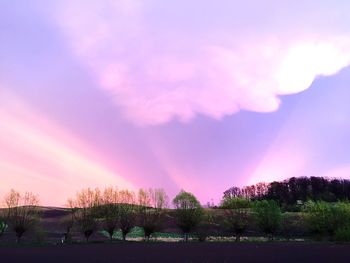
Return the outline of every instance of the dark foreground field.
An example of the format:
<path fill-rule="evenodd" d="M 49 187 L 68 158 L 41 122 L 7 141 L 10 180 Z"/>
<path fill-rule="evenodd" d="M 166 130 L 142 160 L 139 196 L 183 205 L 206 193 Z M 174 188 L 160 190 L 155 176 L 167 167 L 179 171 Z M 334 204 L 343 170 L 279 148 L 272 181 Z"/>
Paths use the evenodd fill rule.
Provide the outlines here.
<path fill-rule="evenodd" d="M 95 244 L 37 247 L 0 247 L 0 262 L 4 263 L 19 262 L 27 263 L 32 262 L 55 263 L 72 262 L 76 263 L 81 262 L 107 263 L 114 262 L 281 262 L 285 263 L 290 262 L 350 262 L 350 245 L 343 245 L 327 243 L 324 244 L 316 243 L 307 244 L 303 243 L 241 243 L 239 244 L 231 243 L 124 243 L 117 243 L 113 244 Z"/>

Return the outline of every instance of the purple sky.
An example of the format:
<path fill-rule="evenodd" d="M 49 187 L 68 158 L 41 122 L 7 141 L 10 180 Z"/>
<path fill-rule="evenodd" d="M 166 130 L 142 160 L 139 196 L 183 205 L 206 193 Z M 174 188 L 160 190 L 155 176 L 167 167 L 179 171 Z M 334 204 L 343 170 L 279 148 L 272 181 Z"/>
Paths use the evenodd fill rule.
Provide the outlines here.
<path fill-rule="evenodd" d="M 348 1 L 247 1 L 173 0 L 110 0 L 88 1 L 0 0 L 0 179 L 0 197 L 11 188 L 39 193 L 43 204 L 64 205 L 67 198 L 83 187 L 116 185 L 120 188 L 164 187 L 172 198 L 181 188 L 193 192 L 203 203 L 212 200 L 219 202 L 223 191 L 230 187 L 297 176 L 310 175 L 350 178 L 350 22 Z"/>

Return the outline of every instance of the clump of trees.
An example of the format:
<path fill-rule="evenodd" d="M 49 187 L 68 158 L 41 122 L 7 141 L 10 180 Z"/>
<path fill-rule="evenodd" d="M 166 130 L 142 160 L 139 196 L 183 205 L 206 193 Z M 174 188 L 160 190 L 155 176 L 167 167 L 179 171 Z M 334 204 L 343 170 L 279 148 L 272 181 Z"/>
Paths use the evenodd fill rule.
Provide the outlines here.
<path fill-rule="evenodd" d="M 338 239 L 344 239 L 344 235 L 348 233 L 347 232 L 350 226 L 350 204 L 347 202 L 343 202 L 329 203 L 322 201 L 314 202 L 309 200 L 305 205 L 304 210 L 305 214 L 305 218 L 307 226 L 310 232 L 318 238 L 324 237 L 328 237 L 333 239 L 337 237 L 342 236 L 342 237 Z"/>
<path fill-rule="evenodd" d="M 257 184 L 249 186 L 245 186 L 241 188 L 235 186 L 230 188 L 224 192 L 223 200 L 228 200 L 234 198 L 247 199 L 254 200 L 263 199 L 265 196 L 269 188 L 269 184 L 261 182 Z"/>
<path fill-rule="evenodd" d="M 156 189 L 140 190 L 137 196 L 133 191 L 125 190 L 119 190 L 110 186 L 102 191 L 98 189 L 84 189 L 76 194 L 75 200 L 69 199 L 68 203 L 73 215 L 71 218 L 67 218 L 65 223 L 67 232 L 69 233 L 74 221 L 78 225 L 87 242 L 92 234 L 96 231 L 98 227 L 107 232 L 111 242 L 116 231 L 120 230 L 124 242 L 127 236 L 137 224 L 144 229 L 145 236 L 145 240 L 149 240 L 150 236 L 157 230 L 160 229 L 163 210 L 167 207 L 168 201 L 168 197 L 163 189 Z"/>
<path fill-rule="evenodd" d="M 16 242 L 20 243 L 22 236 L 27 232 L 35 227 L 39 221 L 39 216 L 40 212 L 39 207 L 39 200 L 37 196 L 30 192 L 22 194 L 14 190 L 12 190 L 6 195 L 5 200 L 6 208 L 4 208 L 5 219 L 4 223 L 6 228 L 8 226 L 16 233 Z"/>
<path fill-rule="evenodd" d="M 236 187 L 232 187 L 225 191 L 223 199 L 232 198 L 243 198 L 253 200 L 259 200 L 268 199 L 276 201 L 288 208 L 300 202 L 305 202 L 309 200 L 316 201 L 334 202 L 340 200 L 350 200 L 350 180 L 344 179 L 336 179 L 334 178 L 330 179 L 322 177 L 293 177 L 283 181 L 275 181 L 268 184 L 264 183 L 259 183 L 255 185 L 247 186 L 242 188 Z"/>
<path fill-rule="evenodd" d="M 181 229 L 184 234 L 185 240 L 187 243 L 189 233 L 191 233 L 198 225 L 201 221 L 203 217 L 204 212 L 202 207 L 197 199 L 192 193 L 186 192 L 182 190 L 173 200 L 173 204 L 175 208 L 175 214 L 177 222 L 178 227 Z"/>
<path fill-rule="evenodd" d="M 134 192 L 127 190 L 118 191 L 117 189 L 107 188 L 102 192 L 97 188 L 93 190 L 89 188 L 82 190 L 76 194 L 76 198 L 70 201 L 72 207 L 74 207 L 74 219 L 79 227 L 87 242 L 91 236 L 98 228 L 100 224 L 103 230 L 107 232 L 111 241 L 117 228 L 121 230 L 123 240 L 126 240 L 127 235 L 135 225 L 136 219 L 136 201 Z"/>
<path fill-rule="evenodd" d="M 244 235 L 256 230 L 256 226 L 271 240 L 278 233 L 288 238 L 292 236 L 311 234 L 316 237 L 342 241 L 350 241 L 350 204 L 346 200 L 350 194 L 349 180 L 345 180 L 301 177 L 302 178 L 291 178 L 282 182 L 262 183 L 241 188 L 233 187 L 224 192 L 224 198 L 220 205 L 220 212 L 209 208 L 204 210 L 198 200 L 192 193 L 181 191 L 172 201 L 174 209 L 168 209 L 168 197 L 163 189 L 140 189 L 137 193 L 127 190 L 121 190 L 111 187 L 103 189 L 84 189 L 77 193 L 74 198 L 68 200 L 69 214 L 64 216 L 60 226 L 64 229 L 64 242 L 71 240 L 73 229 L 78 229 L 88 243 L 93 234 L 102 229 L 111 242 L 117 233 L 121 233 L 122 240 L 125 240 L 135 226 L 142 227 L 145 241 L 149 241 L 154 233 L 159 232 L 166 218 L 175 218 L 177 227 L 181 230 L 187 243 L 190 233 L 195 233 L 199 241 L 205 241 L 208 236 L 222 231 L 226 235 L 228 231 L 239 242 Z M 0 209 L 0 236 L 9 229 L 15 233 L 18 243 L 24 234 L 38 226 L 40 215 L 39 202 L 37 196 L 32 193 L 21 193 L 11 190 L 4 199 L 4 208 Z M 298 213 L 285 212 L 288 206 L 298 207 Z"/>

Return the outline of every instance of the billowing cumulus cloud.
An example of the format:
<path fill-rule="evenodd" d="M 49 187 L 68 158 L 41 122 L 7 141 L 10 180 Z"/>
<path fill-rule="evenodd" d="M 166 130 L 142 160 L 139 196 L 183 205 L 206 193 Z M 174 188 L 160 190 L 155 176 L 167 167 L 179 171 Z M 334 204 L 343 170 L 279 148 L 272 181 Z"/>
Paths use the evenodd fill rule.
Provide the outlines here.
<path fill-rule="evenodd" d="M 350 64 L 350 34 L 345 30 L 348 23 L 343 5 L 330 5 L 330 1 L 289 3 L 270 1 L 259 3 L 248 1 L 244 4 L 238 1 L 208 1 L 174 1 L 166 5 L 159 0 L 143 1 L 118 1 L 104 0 L 102 1 L 62 1 L 54 8 L 55 20 L 73 53 L 92 71 L 101 88 L 106 91 L 128 119 L 138 124 L 160 124 L 176 119 L 185 122 L 200 114 L 219 119 L 242 110 L 261 112 L 269 112 L 277 110 L 280 105 L 279 96 L 298 93 L 308 89 L 315 78 L 334 74 L 346 66 Z"/>

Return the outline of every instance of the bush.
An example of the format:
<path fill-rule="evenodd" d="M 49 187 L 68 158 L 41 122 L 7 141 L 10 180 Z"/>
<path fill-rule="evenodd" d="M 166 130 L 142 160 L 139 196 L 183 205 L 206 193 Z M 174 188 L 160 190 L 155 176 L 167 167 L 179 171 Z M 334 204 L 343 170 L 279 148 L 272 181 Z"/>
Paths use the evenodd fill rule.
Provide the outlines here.
<path fill-rule="evenodd" d="M 344 227 L 338 228 L 335 232 L 334 240 L 335 239 L 337 241 L 346 242 L 350 242 L 350 226 L 346 226 Z"/>
<path fill-rule="evenodd" d="M 6 225 L 5 221 L 1 221 L 0 224 L 0 237 L 3 235 L 7 228 L 7 223 Z"/>
<path fill-rule="evenodd" d="M 224 198 L 222 202 L 221 203 L 221 208 L 228 209 L 248 208 L 251 208 L 251 204 L 250 200 L 244 198 L 240 198 L 236 197 L 238 198 Z"/>
<path fill-rule="evenodd" d="M 304 210 L 306 213 L 306 223 L 309 230 L 311 234 L 318 236 L 328 236 L 333 237 L 338 229 L 346 227 L 350 225 L 350 207 L 349 203 L 342 202 L 338 202 L 334 204 L 327 203 L 323 201 L 317 202 L 310 201 L 305 204 Z"/>
<path fill-rule="evenodd" d="M 256 201 L 254 204 L 253 209 L 258 226 L 270 239 L 273 239 L 273 235 L 276 233 L 280 226 L 281 222 L 282 213 L 280 208 L 276 201 L 272 200 L 263 200 L 261 201 Z"/>
<path fill-rule="evenodd" d="M 301 236 L 305 236 L 305 226 L 303 213 L 287 212 L 286 212 L 282 214 L 282 218 L 280 232 L 282 236 L 288 240 L 289 240 L 293 237 Z"/>
<path fill-rule="evenodd" d="M 206 241 L 209 236 L 214 234 L 215 233 L 213 229 L 215 227 L 214 216 L 209 212 L 211 211 L 204 211 L 203 215 L 202 220 L 199 224 L 196 230 L 196 235 L 199 241 L 202 242 Z"/>

